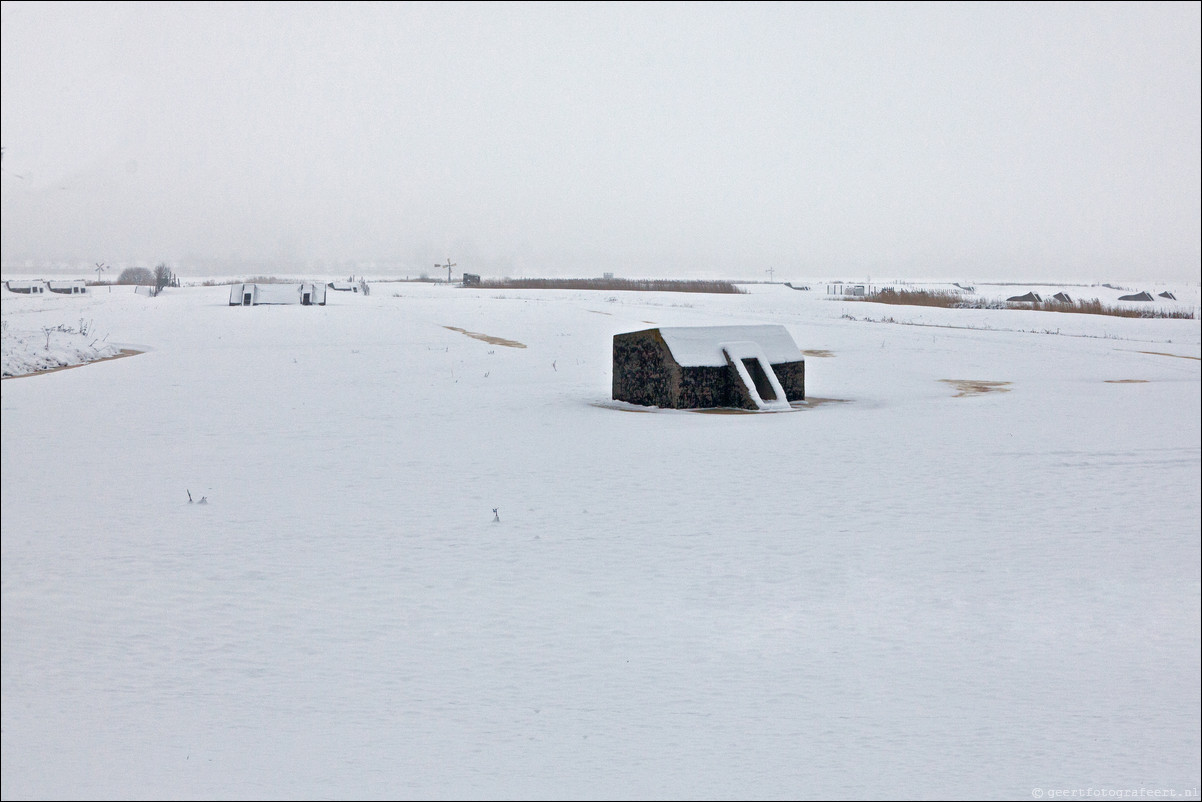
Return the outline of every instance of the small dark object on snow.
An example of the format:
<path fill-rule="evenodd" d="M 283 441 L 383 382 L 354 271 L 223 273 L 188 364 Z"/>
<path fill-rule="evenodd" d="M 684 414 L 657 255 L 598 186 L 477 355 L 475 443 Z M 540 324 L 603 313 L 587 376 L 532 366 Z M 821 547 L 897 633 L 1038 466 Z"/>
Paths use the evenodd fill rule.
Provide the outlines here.
<path fill-rule="evenodd" d="M 494 522 L 500 522 L 498 508 L 493 508 L 494 516 Z"/>

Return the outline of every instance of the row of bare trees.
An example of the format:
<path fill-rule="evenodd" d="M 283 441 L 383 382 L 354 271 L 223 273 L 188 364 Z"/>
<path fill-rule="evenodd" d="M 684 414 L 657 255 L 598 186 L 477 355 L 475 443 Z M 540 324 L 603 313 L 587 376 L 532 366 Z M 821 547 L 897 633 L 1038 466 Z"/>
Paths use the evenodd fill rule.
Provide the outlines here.
<path fill-rule="evenodd" d="M 165 263 L 161 263 L 152 270 L 144 267 L 132 267 L 124 269 L 117 278 L 115 283 L 119 285 L 136 285 L 153 287 L 156 295 L 166 287 L 180 287 L 179 277 Z"/>

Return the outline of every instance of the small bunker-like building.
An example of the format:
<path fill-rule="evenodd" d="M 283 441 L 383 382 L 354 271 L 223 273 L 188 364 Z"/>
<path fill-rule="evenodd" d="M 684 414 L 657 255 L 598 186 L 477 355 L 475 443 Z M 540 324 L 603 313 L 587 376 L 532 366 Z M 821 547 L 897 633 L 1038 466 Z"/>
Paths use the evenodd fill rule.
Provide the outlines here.
<path fill-rule="evenodd" d="M 613 337 L 612 399 L 640 405 L 674 409 L 735 408 L 763 411 L 790 410 L 790 402 L 805 400 L 805 366 L 802 354 L 784 326 L 775 325 L 703 327 L 663 327 L 618 334 Z"/>
<path fill-rule="evenodd" d="M 297 284 L 291 283 L 276 284 L 270 283 L 236 283 L 231 286 L 229 306 L 245 306 L 270 304 L 325 305 L 327 285 L 320 283 L 306 282 Z"/>
<path fill-rule="evenodd" d="M 47 286 L 52 293 L 72 295 L 87 294 L 88 290 L 85 280 L 79 279 L 59 281 L 52 280 L 48 281 Z"/>
<path fill-rule="evenodd" d="M 45 293 L 48 289 L 48 285 L 46 281 L 42 280 L 5 280 L 5 286 L 11 292 L 21 294 L 29 294 L 33 295 Z"/>

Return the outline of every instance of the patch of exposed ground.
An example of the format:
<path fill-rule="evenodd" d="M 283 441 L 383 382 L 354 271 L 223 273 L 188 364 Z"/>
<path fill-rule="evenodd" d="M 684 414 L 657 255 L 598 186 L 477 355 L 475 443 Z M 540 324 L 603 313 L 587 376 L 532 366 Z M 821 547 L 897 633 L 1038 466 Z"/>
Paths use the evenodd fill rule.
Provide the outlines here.
<path fill-rule="evenodd" d="M 662 411 L 657 407 L 650 407 L 631 404 L 624 402 L 613 401 L 609 402 L 591 402 L 591 405 L 599 408 L 631 412 L 640 413 L 652 413 Z"/>
<path fill-rule="evenodd" d="M 43 375 L 49 373 L 81 367 L 101 362 L 110 361 L 144 353 L 143 351 L 128 349 L 122 349 L 115 355 L 72 365 L 59 366 L 12 376 L 4 376 L 3 380 L 17 379 L 30 376 Z"/>
<path fill-rule="evenodd" d="M 1148 380 L 1128 379 L 1122 379 L 1118 380 L 1103 380 L 1107 383 L 1148 383 Z"/>
<path fill-rule="evenodd" d="M 1153 355 L 1157 355 L 1197 361 L 1202 361 L 1202 358 L 1193 356 L 1151 351 L 1137 351 L 1137 353 L 1141 353 Z"/>
<path fill-rule="evenodd" d="M 1008 386 L 1012 382 L 996 381 L 966 380 L 951 380 L 945 379 L 939 381 L 952 385 L 959 391 L 954 397 L 963 397 L 993 392 L 1009 392 Z"/>
<path fill-rule="evenodd" d="M 801 352 L 804 356 L 823 358 L 833 357 L 835 355 L 833 351 L 822 349 L 808 349 Z"/>
<path fill-rule="evenodd" d="M 814 397 L 810 396 L 803 402 L 794 403 L 795 408 L 803 409 L 809 407 L 819 406 L 829 404 L 835 404 L 850 403 L 851 399 L 826 398 Z"/>
<path fill-rule="evenodd" d="M 491 344 L 514 348 L 526 348 L 527 346 L 520 342 L 497 337 L 481 333 L 473 332 L 461 328 L 450 326 L 444 326 L 444 328 L 461 333 L 472 338 L 480 340 Z"/>

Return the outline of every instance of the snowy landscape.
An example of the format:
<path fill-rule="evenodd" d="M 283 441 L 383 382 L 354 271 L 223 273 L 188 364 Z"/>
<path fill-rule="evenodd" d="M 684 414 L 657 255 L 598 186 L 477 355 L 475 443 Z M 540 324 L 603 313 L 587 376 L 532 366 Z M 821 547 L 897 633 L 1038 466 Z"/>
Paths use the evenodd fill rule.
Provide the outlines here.
<path fill-rule="evenodd" d="M 472 289 L 441 283 L 372 281 L 370 294 L 329 291 L 326 306 L 229 306 L 229 286 L 188 280 L 154 298 L 100 285 L 82 296 L 1 294 L 5 377 L 2 422 L 2 798 L 593 799 L 1043 798 L 1065 789 L 1174 791 L 1177 798 L 1198 798 L 1200 750 L 1200 528 L 1202 520 L 1202 331 L 1198 320 L 871 304 L 833 293 L 829 281 L 741 284 L 742 294 Z M 806 402 L 781 413 L 712 414 L 623 404 L 610 398 L 613 335 L 649 327 L 784 325 L 806 359 Z M 1029 287 L 976 282 L 978 296 L 1064 291 L 1110 303 L 1129 290 L 1175 293 L 1161 308 L 1197 311 L 1198 285 Z"/>
<path fill-rule="evenodd" d="M 15 799 L 686 799 L 1200 799 L 1202 754 L 1202 2 L 1087 3 L 56 3 L 4 0 L 0 16 L 0 799 Z"/>

